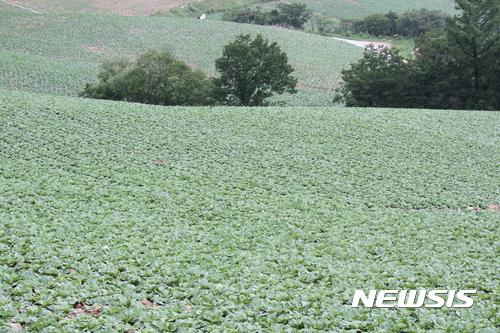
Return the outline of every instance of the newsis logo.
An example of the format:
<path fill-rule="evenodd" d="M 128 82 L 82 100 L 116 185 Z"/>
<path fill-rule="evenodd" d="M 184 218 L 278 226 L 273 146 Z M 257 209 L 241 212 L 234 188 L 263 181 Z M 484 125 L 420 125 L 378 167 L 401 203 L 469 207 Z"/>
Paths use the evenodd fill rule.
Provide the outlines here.
<path fill-rule="evenodd" d="M 457 292 L 456 290 L 433 290 L 429 291 L 423 290 L 381 290 L 377 292 L 377 290 L 371 290 L 368 296 L 361 290 L 355 290 L 351 308 L 358 308 L 361 300 L 365 307 L 370 308 L 374 307 L 383 308 L 392 308 L 396 307 L 401 308 L 441 308 L 445 306 L 449 308 L 471 308 L 474 302 L 472 298 L 466 295 L 472 294 L 476 294 L 476 290 L 462 290 Z M 434 303 L 424 304 L 426 299 Z M 456 299 L 459 303 L 455 302 Z"/>

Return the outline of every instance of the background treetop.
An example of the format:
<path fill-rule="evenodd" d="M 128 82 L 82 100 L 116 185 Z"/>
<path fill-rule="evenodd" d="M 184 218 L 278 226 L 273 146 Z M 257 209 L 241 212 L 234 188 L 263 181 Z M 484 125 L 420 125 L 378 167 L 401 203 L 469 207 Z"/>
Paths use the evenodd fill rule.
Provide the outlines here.
<path fill-rule="evenodd" d="M 280 49 L 276 42 L 270 43 L 259 34 L 253 39 L 248 35 L 240 35 L 236 37 L 235 41 L 225 46 L 223 50 L 223 56 L 215 61 L 216 68 L 220 73 L 220 77 L 215 80 L 216 90 L 216 98 L 226 104 L 232 105 L 255 106 L 266 105 L 266 99 L 276 94 L 281 94 L 285 92 L 296 93 L 297 79 L 290 74 L 295 70 L 288 63 L 287 54 Z"/>

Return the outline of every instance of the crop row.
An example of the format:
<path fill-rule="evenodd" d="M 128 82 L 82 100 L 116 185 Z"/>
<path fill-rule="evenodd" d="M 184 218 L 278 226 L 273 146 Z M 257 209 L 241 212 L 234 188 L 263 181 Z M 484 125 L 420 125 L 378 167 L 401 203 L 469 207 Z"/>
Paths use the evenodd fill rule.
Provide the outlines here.
<path fill-rule="evenodd" d="M 0 321 L 6 331 L 13 322 L 37 332 L 128 331 L 248 332 L 253 331 L 279 332 L 332 331 L 493 332 L 500 326 L 498 288 L 499 246 L 498 240 L 499 212 L 467 210 L 471 206 L 500 205 L 498 174 L 499 114 L 490 112 L 460 112 L 417 110 L 322 108 L 259 108 L 161 107 L 25 93 L 0 90 L 0 264 Z M 471 309 L 354 309 L 349 306 L 356 289 L 477 289 Z"/>
<path fill-rule="evenodd" d="M 54 59 L 40 56 L 10 52 L 11 51 L 0 50 L 0 56 L 3 60 L 0 64 L 0 87 L 17 90 L 75 96 L 81 91 L 87 82 L 96 82 L 98 69 L 96 65 L 81 64 L 68 61 Z"/>

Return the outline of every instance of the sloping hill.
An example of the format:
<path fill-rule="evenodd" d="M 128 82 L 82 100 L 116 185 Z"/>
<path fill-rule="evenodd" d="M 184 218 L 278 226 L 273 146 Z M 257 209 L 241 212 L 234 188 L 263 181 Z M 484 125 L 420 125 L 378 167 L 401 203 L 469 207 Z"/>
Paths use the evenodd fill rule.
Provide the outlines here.
<path fill-rule="evenodd" d="M 288 55 L 290 62 L 296 70 L 295 74 L 299 79 L 299 84 L 303 86 L 330 90 L 338 84 L 341 70 L 362 55 L 362 48 L 328 38 L 285 29 L 233 23 L 171 18 L 110 16 L 83 14 L 58 15 L 0 12 L 0 17 L 3 23 L 0 29 L 0 42 L 3 49 L 12 52 L 45 57 L 71 63 L 90 64 L 97 67 L 100 62 L 109 57 L 123 56 L 132 57 L 151 48 L 170 51 L 176 56 L 194 67 L 200 68 L 210 74 L 215 75 L 214 60 L 221 56 L 223 46 L 231 41 L 239 34 L 262 34 L 271 41 L 276 41 Z M 87 79 L 87 75 L 82 75 L 82 79 Z"/>
<path fill-rule="evenodd" d="M 67 0 L 9 0 L 8 3 L 39 11 L 46 13 L 81 13 L 104 14 L 122 15 L 131 16 L 146 16 L 159 11 L 164 11 L 176 7 L 182 7 L 193 0 L 122 0 L 118 1 L 104 0 L 81 0 L 77 1 Z M 315 12 L 338 18 L 350 17 L 351 18 L 360 18 L 373 13 L 384 13 L 391 10 L 400 13 L 410 9 L 424 8 L 442 10 L 446 12 L 453 12 L 454 5 L 452 0 L 425 0 L 411 1 L 389 0 L 381 1 L 371 0 L 293 0 L 290 2 L 302 2 Z M 1 4 L 2 7 L 14 7 L 11 5 L 5 4 Z M 266 6 L 270 3 L 266 2 L 261 5 Z"/>
<path fill-rule="evenodd" d="M 159 10 L 167 10 L 171 8 L 181 6 L 190 2 L 190 0 L 121 0 L 117 1 L 107 0 L 80 0 L 76 1 L 70 0 L 9 0 L 0 6 L 5 7 L 21 7 L 45 13 L 80 13 L 103 14 L 121 15 L 130 16 L 147 16 Z"/>
<path fill-rule="evenodd" d="M 473 211 L 466 208 L 499 205 L 498 157 L 500 113 L 491 112 L 326 108 L 231 108 L 163 107 L 22 93 L 0 90 L 0 293 L 0 331 L 12 331 L 8 324 L 18 324 L 31 331 L 72 332 L 94 331 L 117 332 L 139 331 L 244 332 L 354 331 L 358 332 L 391 331 L 494 332 L 498 327 L 498 245 L 499 211 Z M 449 290 L 478 289 L 473 308 L 376 309 L 350 307 L 354 291 L 359 289 L 398 289 Z"/>
<path fill-rule="evenodd" d="M 378 0 L 292 0 L 289 2 L 299 2 L 306 3 L 308 7 L 314 12 L 333 17 L 338 19 L 345 18 L 361 18 L 374 13 L 385 13 L 392 11 L 398 13 L 402 13 L 408 10 L 424 8 L 431 10 L 441 10 L 448 13 L 455 13 L 454 0 L 425 0 L 411 1 L 389 0 L 380 1 Z"/>

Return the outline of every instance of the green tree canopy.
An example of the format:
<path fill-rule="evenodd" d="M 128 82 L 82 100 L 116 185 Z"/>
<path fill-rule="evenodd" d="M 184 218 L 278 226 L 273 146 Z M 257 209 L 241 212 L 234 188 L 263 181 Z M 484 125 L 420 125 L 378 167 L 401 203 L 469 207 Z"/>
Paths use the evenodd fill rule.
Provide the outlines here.
<path fill-rule="evenodd" d="M 101 99 L 123 100 L 148 104 L 167 105 L 204 105 L 211 104 L 210 96 L 211 82 L 201 70 L 193 70 L 185 63 L 176 59 L 169 53 L 150 50 L 140 55 L 135 64 L 124 58 L 105 62 L 101 65 L 102 71 L 98 76 L 100 81 L 96 86 L 88 85 L 80 95 L 86 97 Z"/>
<path fill-rule="evenodd" d="M 392 29 L 393 27 L 393 23 L 390 18 L 383 14 L 376 13 L 378 14 L 372 14 L 367 16 L 362 20 L 358 21 L 356 24 L 356 30 L 359 32 L 363 32 L 371 34 L 376 36 L 391 35 L 394 33 Z"/>
<path fill-rule="evenodd" d="M 347 106 L 368 107 L 408 107 L 411 103 L 407 83 L 410 81 L 405 78 L 409 75 L 409 64 L 398 54 L 397 50 L 393 50 L 381 46 L 376 48 L 372 43 L 365 48 L 364 57 L 356 63 L 351 64 L 351 68 L 342 71 L 342 76 L 344 83 L 343 87 L 337 91 L 342 93 Z"/>
<path fill-rule="evenodd" d="M 222 20 L 242 23 L 246 23 L 262 25 L 277 25 L 299 29 L 303 29 L 304 24 L 311 18 L 312 13 L 306 6 L 306 4 L 300 3 L 293 3 L 289 4 L 281 2 L 277 4 L 275 9 L 269 11 L 264 10 L 260 7 L 256 7 L 255 9 L 248 8 L 242 9 L 234 9 L 223 14 Z"/>
<path fill-rule="evenodd" d="M 267 104 L 265 100 L 275 94 L 290 93 L 296 93 L 297 79 L 290 74 L 295 70 L 288 63 L 287 54 L 280 49 L 276 42 L 270 43 L 259 34 L 252 40 L 250 35 L 238 35 L 235 41 L 225 46 L 223 50 L 223 56 L 215 61 L 216 68 L 221 74 L 215 81 L 215 96 L 222 104 L 248 106 L 261 106 Z"/>
<path fill-rule="evenodd" d="M 304 24 L 311 18 L 312 12 L 308 9 L 304 3 L 287 3 L 281 2 L 276 5 L 278 12 L 278 18 L 277 23 L 298 29 L 303 29 Z"/>
<path fill-rule="evenodd" d="M 402 59 L 393 51 L 377 51 L 372 48 L 366 50 L 363 58 L 348 69 L 342 72 L 344 83 L 340 90 L 348 106 L 373 106 L 396 107 L 462 109 L 500 110 L 500 2 L 496 0 L 457 0 L 457 8 L 462 12 L 448 19 L 447 29 L 433 29 L 415 39 L 415 59 L 409 60 Z"/>
<path fill-rule="evenodd" d="M 500 0 L 456 0 L 457 7 L 461 12 L 460 14 L 448 19 L 448 39 L 456 51 L 452 53 L 453 58 L 461 65 L 463 73 L 467 75 L 473 94 L 472 98 L 476 107 L 491 108 L 495 103 L 499 108 L 500 100 L 499 82 L 500 66 L 499 62 L 500 56 Z"/>
<path fill-rule="evenodd" d="M 442 11 L 425 9 L 425 7 L 417 10 L 416 9 L 408 11 L 399 16 L 397 20 L 396 19 L 395 33 L 411 38 L 436 28 L 439 29 L 444 29 L 446 24 L 445 19 L 446 15 Z"/>

